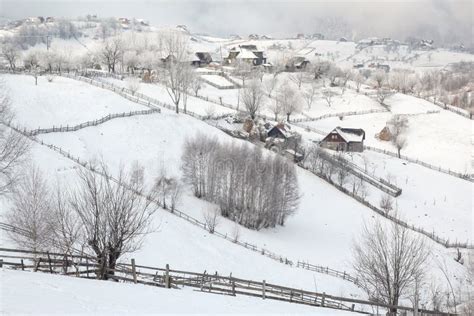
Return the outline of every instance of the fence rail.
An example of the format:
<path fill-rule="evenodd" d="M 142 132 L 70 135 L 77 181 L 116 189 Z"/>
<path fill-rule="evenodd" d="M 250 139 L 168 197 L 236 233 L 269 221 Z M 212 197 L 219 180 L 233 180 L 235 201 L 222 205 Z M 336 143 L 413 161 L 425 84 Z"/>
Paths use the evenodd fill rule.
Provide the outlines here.
<path fill-rule="evenodd" d="M 110 120 L 117 118 L 121 118 L 134 116 L 139 115 L 145 115 L 162 112 L 158 109 L 150 109 L 148 110 L 136 111 L 113 114 L 110 114 L 97 120 L 89 121 L 73 126 L 61 126 L 57 127 L 53 126 L 52 128 L 40 128 L 33 130 L 25 130 L 23 131 L 31 136 L 35 136 L 39 134 L 42 134 L 58 132 L 71 132 L 79 130 L 87 127 L 100 125 Z"/>
<path fill-rule="evenodd" d="M 380 153 L 405 160 L 409 162 L 415 163 L 436 171 L 454 176 L 468 181 L 474 182 L 474 174 L 465 174 L 457 172 L 427 163 L 423 161 L 405 156 L 406 155 L 400 155 L 400 158 L 396 153 L 382 149 L 366 145 L 364 145 L 364 149 Z"/>
<path fill-rule="evenodd" d="M 304 169 L 314 174 L 333 185 L 337 189 L 342 192 L 356 200 L 360 203 L 372 210 L 378 214 L 399 225 L 406 228 L 416 232 L 422 234 L 430 239 L 435 242 L 447 248 L 455 248 L 470 249 L 474 249 L 474 244 L 466 242 L 465 243 L 459 242 L 452 242 L 448 239 L 441 238 L 434 233 L 434 231 L 430 232 L 427 231 L 422 228 L 417 227 L 402 220 L 385 212 L 369 202 L 363 198 L 351 192 L 347 189 L 331 180 L 327 178 L 322 174 L 306 165 L 302 163 L 297 164 Z"/>
<path fill-rule="evenodd" d="M 106 269 L 107 277 L 112 280 L 171 289 L 179 289 L 185 287 L 198 288 L 201 292 L 235 296 L 248 296 L 271 300 L 276 300 L 290 303 L 341 310 L 365 314 L 370 314 L 370 310 L 375 307 L 385 309 L 396 309 L 400 311 L 414 312 L 415 307 L 389 305 L 379 302 L 339 296 L 278 285 L 269 282 L 238 278 L 233 276 L 221 276 L 217 272 L 213 274 L 171 269 L 168 264 L 163 268 L 135 264 L 135 259 L 131 259 L 131 263 L 118 263 L 114 269 Z M 0 268 L 7 267 L 17 270 L 30 270 L 36 272 L 41 272 L 92 279 L 100 268 L 97 261 L 88 257 L 71 256 L 67 254 L 0 248 Z M 452 314 L 416 308 L 419 313 L 430 315 L 439 315 L 448 316 Z"/>

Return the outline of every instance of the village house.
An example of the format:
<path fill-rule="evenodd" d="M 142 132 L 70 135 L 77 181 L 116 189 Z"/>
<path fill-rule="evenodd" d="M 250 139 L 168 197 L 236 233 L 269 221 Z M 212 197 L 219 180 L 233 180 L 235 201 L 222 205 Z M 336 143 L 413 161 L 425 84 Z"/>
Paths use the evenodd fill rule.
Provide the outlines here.
<path fill-rule="evenodd" d="M 210 64 L 213 60 L 210 53 L 208 52 L 195 52 L 194 57 L 191 62 L 192 65 L 195 66 L 200 67 L 205 66 Z"/>
<path fill-rule="evenodd" d="M 321 147 L 329 149 L 338 151 L 359 152 L 363 152 L 363 142 L 365 138 L 365 131 L 361 129 L 336 127 L 325 137 L 320 142 Z"/>
<path fill-rule="evenodd" d="M 263 126 L 267 129 L 267 137 L 265 141 L 265 146 L 266 148 L 279 153 L 297 162 L 301 161 L 304 157 L 303 151 L 300 145 L 301 141 L 301 135 L 295 132 L 291 131 L 291 127 L 284 123 L 279 123 L 273 126 L 269 123 L 267 123 Z"/>
<path fill-rule="evenodd" d="M 235 62 L 235 60 L 244 61 L 255 66 L 261 65 L 266 63 L 266 58 L 264 55 L 264 51 L 257 49 L 256 45 L 242 45 L 233 48 L 229 51 L 229 55 L 225 59 L 225 64 L 231 64 Z"/>
<path fill-rule="evenodd" d="M 296 71 L 305 69 L 307 65 L 310 62 L 305 57 L 301 56 L 295 56 L 291 58 L 290 58 L 285 65 L 285 69 L 288 71 Z"/>

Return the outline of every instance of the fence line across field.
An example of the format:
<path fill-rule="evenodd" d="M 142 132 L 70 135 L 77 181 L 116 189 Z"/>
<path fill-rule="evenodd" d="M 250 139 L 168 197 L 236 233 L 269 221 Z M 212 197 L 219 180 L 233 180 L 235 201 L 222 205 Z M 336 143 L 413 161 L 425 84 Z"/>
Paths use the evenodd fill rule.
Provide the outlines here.
<path fill-rule="evenodd" d="M 118 263 L 114 269 L 107 269 L 107 277 L 111 280 L 171 289 L 177 289 L 186 287 L 197 288 L 200 292 L 235 296 L 240 295 L 280 301 L 317 307 L 322 307 L 359 313 L 370 314 L 374 308 L 393 309 L 410 312 L 417 312 L 429 315 L 440 315 L 449 316 L 453 314 L 405 306 L 384 304 L 385 303 L 338 296 L 273 284 L 265 281 L 257 281 L 235 277 L 231 274 L 227 276 L 219 275 L 216 270 L 215 274 L 205 272 L 201 273 L 193 271 L 177 270 L 171 269 L 168 264 L 163 268 L 141 265 L 137 264 L 134 258 L 128 263 Z M 94 273 L 100 268 L 98 262 L 90 257 L 82 257 L 50 252 L 45 252 L 0 248 L 0 269 L 4 266 L 23 271 L 28 270 L 53 274 L 59 274 L 89 279 L 95 279 Z M 73 272 L 68 270 L 73 267 Z"/>
<path fill-rule="evenodd" d="M 417 227 L 412 224 L 411 225 L 404 221 L 396 217 L 390 215 L 363 198 L 351 192 L 347 189 L 331 180 L 328 179 L 322 174 L 313 169 L 310 168 L 302 163 L 297 164 L 302 168 L 316 175 L 322 179 L 328 182 L 340 191 L 351 197 L 357 201 L 380 215 L 393 222 L 401 226 L 416 232 L 422 234 L 430 239 L 435 242 L 447 248 L 455 248 L 470 249 L 474 249 L 474 245 L 467 242 L 463 243 L 459 242 L 452 242 L 447 239 L 442 238 L 436 235 L 434 231 L 430 232 L 427 231 L 422 228 Z"/>
<path fill-rule="evenodd" d="M 162 112 L 158 109 L 148 109 L 150 110 L 135 111 L 131 112 L 127 112 L 115 114 L 110 114 L 97 120 L 89 121 L 77 125 L 71 126 L 60 126 L 58 127 L 54 126 L 51 128 L 40 128 L 33 130 L 24 130 L 24 132 L 30 134 L 28 135 L 34 136 L 40 134 L 52 133 L 59 132 L 70 132 L 79 130 L 87 127 L 100 125 L 110 120 L 117 118 L 131 117 L 132 116 L 153 114 L 154 113 L 158 113 Z"/>

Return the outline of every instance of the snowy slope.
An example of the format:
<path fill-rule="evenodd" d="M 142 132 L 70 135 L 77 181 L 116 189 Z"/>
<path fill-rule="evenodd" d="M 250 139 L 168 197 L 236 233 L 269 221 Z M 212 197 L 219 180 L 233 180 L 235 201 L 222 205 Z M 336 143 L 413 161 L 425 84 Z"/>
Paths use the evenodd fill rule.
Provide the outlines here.
<path fill-rule="evenodd" d="M 129 101 L 112 92 L 93 87 L 89 84 L 62 77 L 56 77 L 50 84 L 45 76 L 40 76 L 36 87 L 34 77 L 25 75 L 1 75 L 9 91 L 12 108 L 16 115 L 15 122 L 20 125 L 30 129 L 47 128 L 54 126 L 76 125 L 91 120 L 98 119 L 112 113 L 119 113 L 140 110 L 146 110 L 147 108 Z"/>
<path fill-rule="evenodd" d="M 151 314 L 192 314 L 196 313 L 210 315 L 235 314 L 289 314 L 322 315 L 352 315 L 352 313 L 288 303 L 242 296 L 236 297 L 203 293 L 190 289 L 173 290 L 141 285 L 127 284 L 104 281 L 91 280 L 41 273 L 0 270 L 0 313 L 5 315 L 32 314 L 78 314 L 89 315 L 93 314 L 106 315 L 126 314 L 130 315 Z"/>

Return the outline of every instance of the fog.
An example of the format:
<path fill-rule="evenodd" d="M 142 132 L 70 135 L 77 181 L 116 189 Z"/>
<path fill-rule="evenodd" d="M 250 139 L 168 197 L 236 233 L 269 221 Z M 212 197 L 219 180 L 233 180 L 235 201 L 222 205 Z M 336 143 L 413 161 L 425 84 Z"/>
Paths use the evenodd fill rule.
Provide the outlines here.
<path fill-rule="evenodd" d="M 224 1 L 193 1 L 189 0 L 161 1 L 144 0 L 132 1 L 100 0 L 0 0 L 0 15 L 9 18 L 19 18 L 36 15 L 75 17 L 90 14 L 96 14 L 101 17 L 117 16 L 142 18 L 148 20 L 155 26 L 171 26 L 184 23 L 193 32 L 224 36 L 231 34 L 247 35 L 251 33 L 264 34 L 275 36 L 293 36 L 297 33 L 311 33 L 320 32 L 329 37 L 337 38 L 343 36 L 356 40 L 369 36 L 391 37 L 403 40 L 409 36 L 414 36 L 433 39 L 439 44 L 463 44 L 472 47 L 472 29 L 473 1 L 441 0 L 399 1 L 288 1 L 246 1 L 242 0 Z"/>

